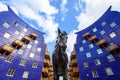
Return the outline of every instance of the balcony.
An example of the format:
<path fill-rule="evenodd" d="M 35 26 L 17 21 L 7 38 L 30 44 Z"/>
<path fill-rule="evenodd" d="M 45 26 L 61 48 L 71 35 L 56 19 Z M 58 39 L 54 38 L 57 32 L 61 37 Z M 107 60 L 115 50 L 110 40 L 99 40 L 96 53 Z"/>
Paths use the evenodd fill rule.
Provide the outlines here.
<path fill-rule="evenodd" d="M 72 67 L 77 67 L 77 59 L 73 59 L 72 62 Z"/>
<path fill-rule="evenodd" d="M 107 47 L 106 48 L 107 51 L 112 54 L 119 53 L 120 49 L 118 45 L 117 44 L 114 44 L 110 45 Z"/>
<path fill-rule="evenodd" d="M 33 33 L 31 33 L 29 37 L 32 39 L 36 39 L 37 38 L 37 34 Z"/>
<path fill-rule="evenodd" d="M 13 43 L 12 45 L 16 48 L 14 49 L 18 48 L 17 49 L 21 48 L 24 44 L 23 42 L 18 39 L 16 39 Z"/>
<path fill-rule="evenodd" d="M 43 78 L 43 77 L 39 80 L 48 80 L 48 78 Z"/>
<path fill-rule="evenodd" d="M 94 35 L 95 36 L 91 36 L 89 39 L 92 43 L 96 43 L 98 40 L 98 38 Z"/>
<path fill-rule="evenodd" d="M 43 67 L 42 72 L 42 77 L 48 77 L 48 69 Z"/>
<path fill-rule="evenodd" d="M 48 59 L 44 59 L 44 67 L 49 67 L 49 60 Z"/>
<path fill-rule="evenodd" d="M 53 72 L 53 68 L 51 66 L 49 69 L 49 72 Z"/>
<path fill-rule="evenodd" d="M 69 67 L 68 72 L 72 72 L 73 70 L 73 68 L 71 67 Z"/>
<path fill-rule="evenodd" d="M 51 72 L 50 71 L 49 76 L 53 76 L 53 72 Z"/>
<path fill-rule="evenodd" d="M 74 68 L 73 69 L 73 77 L 79 77 L 79 71 L 78 67 Z"/>
<path fill-rule="evenodd" d="M 69 65 L 69 67 L 72 67 L 72 62 L 70 62 Z"/>
<path fill-rule="evenodd" d="M 45 54 L 45 59 L 50 59 L 50 55 L 47 51 Z"/>
<path fill-rule="evenodd" d="M 27 36 L 24 36 L 22 40 L 25 44 L 28 44 L 31 40 L 31 38 Z"/>
<path fill-rule="evenodd" d="M 89 39 L 90 37 L 90 33 L 88 32 L 83 35 L 83 36 L 85 39 Z"/>
<path fill-rule="evenodd" d="M 4 57 L 4 55 L 8 55 L 12 53 L 14 49 L 14 48 L 7 44 L 6 44 L 2 46 L 1 45 L 0 52 Z"/>
<path fill-rule="evenodd" d="M 80 80 L 80 77 L 76 77 L 74 78 L 72 79 L 74 80 Z"/>
<path fill-rule="evenodd" d="M 50 62 L 50 67 L 52 67 L 52 62 L 50 60 L 49 64 Z"/>
<path fill-rule="evenodd" d="M 71 60 L 76 58 L 76 56 L 75 52 L 71 54 Z"/>
<path fill-rule="evenodd" d="M 105 39 L 102 39 L 100 40 L 96 43 L 100 48 L 105 48 L 107 45 L 107 43 Z"/>

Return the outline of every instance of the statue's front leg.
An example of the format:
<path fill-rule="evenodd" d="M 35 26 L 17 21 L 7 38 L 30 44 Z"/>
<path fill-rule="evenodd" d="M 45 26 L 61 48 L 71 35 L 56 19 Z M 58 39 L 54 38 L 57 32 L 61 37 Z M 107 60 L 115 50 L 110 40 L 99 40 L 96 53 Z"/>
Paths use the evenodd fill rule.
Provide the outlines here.
<path fill-rule="evenodd" d="M 56 65 L 53 64 L 53 69 L 54 75 L 53 73 L 54 77 L 54 80 L 58 80 L 57 73 Z"/>
<path fill-rule="evenodd" d="M 64 71 L 63 76 L 63 80 L 68 80 L 67 77 L 67 68 L 65 68 Z"/>

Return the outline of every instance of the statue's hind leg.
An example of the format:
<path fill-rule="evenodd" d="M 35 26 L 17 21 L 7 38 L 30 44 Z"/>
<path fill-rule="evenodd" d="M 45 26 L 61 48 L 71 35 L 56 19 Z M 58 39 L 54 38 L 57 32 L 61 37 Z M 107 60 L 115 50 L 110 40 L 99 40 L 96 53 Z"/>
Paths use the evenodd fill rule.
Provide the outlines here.
<path fill-rule="evenodd" d="M 59 80 L 57 74 L 57 69 L 55 64 L 53 64 L 53 69 L 54 75 L 53 73 L 54 77 L 54 80 Z"/>
<path fill-rule="evenodd" d="M 67 77 L 67 69 L 65 69 L 63 75 L 63 80 L 68 80 Z"/>

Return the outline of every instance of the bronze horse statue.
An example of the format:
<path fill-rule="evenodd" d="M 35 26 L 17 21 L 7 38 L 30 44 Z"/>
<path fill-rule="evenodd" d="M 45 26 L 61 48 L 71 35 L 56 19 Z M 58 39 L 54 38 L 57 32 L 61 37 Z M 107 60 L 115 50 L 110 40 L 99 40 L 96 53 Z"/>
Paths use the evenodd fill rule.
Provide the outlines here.
<path fill-rule="evenodd" d="M 54 74 L 54 80 L 59 80 L 59 77 L 62 76 L 63 76 L 63 80 L 67 80 L 67 69 L 68 59 L 66 51 L 67 45 L 66 46 L 67 40 L 68 36 L 67 38 L 67 33 L 64 31 L 61 32 L 59 28 L 58 30 L 58 35 L 55 47 L 55 49 L 52 55 L 53 70 Z"/>

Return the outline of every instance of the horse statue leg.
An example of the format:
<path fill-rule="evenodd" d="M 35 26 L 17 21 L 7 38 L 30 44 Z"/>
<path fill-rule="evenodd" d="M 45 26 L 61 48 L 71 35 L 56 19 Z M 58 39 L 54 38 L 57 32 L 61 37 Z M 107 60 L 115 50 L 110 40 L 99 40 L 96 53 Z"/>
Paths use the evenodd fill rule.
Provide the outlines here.
<path fill-rule="evenodd" d="M 67 77 L 67 68 L 64 68 L 63 76 L 63 80 L 68 80 Z"/>
<path fill-rule="evenodd" d="M 53 64 L 53 68 L 54 76 L 54 80 L 59 80 L 59 77 L 57 75 L 57 68 L 54 62 Z"/>

